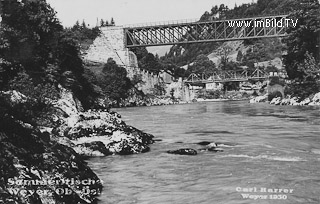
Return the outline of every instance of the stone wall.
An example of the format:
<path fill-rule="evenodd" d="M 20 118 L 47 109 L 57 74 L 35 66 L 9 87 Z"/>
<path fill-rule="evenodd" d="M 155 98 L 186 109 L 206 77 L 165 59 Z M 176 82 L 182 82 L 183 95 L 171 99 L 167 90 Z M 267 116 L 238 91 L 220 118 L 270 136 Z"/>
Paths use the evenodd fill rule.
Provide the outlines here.
<path fill-rule="evenodd" d="M 139 68 L 137 58 L 135 54 L 127 49 L 124 44 L 124 30 L 122 26 L 110 26 L 106 27 L 101 27 L 101 35 L 95 39 L 93 43 L 85 54 L 84 59 L 88 61 L 92 61 L 102 63 L 106 63 L 109 58 L 113 58 L 118 65 L 123 67 L 127 70 L 129 79 L 132 79 L 134 75 L 141 75 L 142 79 L 144 83 L 139 85 L 139 89 L 145 93 L 149 93 L 156 83 L 160 83 L 162 79 L 158 76 L 146 71 Z"/>

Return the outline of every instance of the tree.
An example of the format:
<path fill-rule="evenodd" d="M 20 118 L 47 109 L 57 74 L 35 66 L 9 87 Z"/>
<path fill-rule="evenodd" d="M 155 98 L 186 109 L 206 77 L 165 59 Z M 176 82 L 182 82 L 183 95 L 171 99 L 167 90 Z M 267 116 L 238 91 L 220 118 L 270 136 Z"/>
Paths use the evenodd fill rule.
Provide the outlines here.
<path fill-rule="evenodd" d="M 105 26 L 105 23 L 103 19 L 100 20 L 100 25 L 101 27 Z"/>
<path fill-rule="evenodd" d="M 87 26 L 84 20 L 82 22 L 81 29 L 87 29 Z"/>
<path fill-rule="evenodd" d="M 111 58 L 109 58 L 107 62 L 104 66 L 102 71 L 102 75 L 98 76 L 99 84 L 101 87 L 103 92 L 109 99 L 114 100 L 119 104 L 121 100 L 126 98 L 128 94 L 129 89 L 133 87 L 132 86 L 129 78 L 127 78 L 127 72 L 125 68 L 121 67 L 118 66 L 115 61 Z"/>
<path fill-rule="evenodd" d="M 154 73 L 158 74 L 163 68 L 161 64 L 157 58 L 151 53 L 147 53 L 139 62 L 139 67 L 143 68 L 142 69 L 150 71 Z"/>
<path fill-rule="evenodd" d="M 216 69 L 215 64 L 205 55 L 202 54 L 198 56 L 192 65 L 189 66 L 188 70 L 189 72 L 201 75 L 204 74 L 208 74 L 212 73 L 217 70 Z"/>
<path fill-rule="evenodd" d="M 316 61 L 314 57 L 307 51 L 305 55 L 305 59 L 304 62 L 299 64 L 298 66 L 298 70 L 302 73 L 303 73 L 303 81 L 308 82 L 315 82 L 319 80 L 320 78 L 320 65 L 316 63 Z"/>
<path fill-rule="evenodd" d="M 56 39 L 63 30 L 63 28 L 57 18 L 54 10 L 44 1 L 37 2 L 26 2 L 25 4 L 17 3 L 11 5 L 9 10 L 4 6 L 4 12 L 7 15 L 3 15 L 2 24 L 0 31 L 1 38 L 0 39 L 0 50 L 0 57 L 4 59 L 14 67 L 22 67 L 28 71 L 44 73 L 48 63 L 55 63 L 55 60 L 52 56 L 56 43 Z"/>
<path fill-rule="evenodd" d="M 222 46 L 224 47 L 220 47 L 218 50 L 218 54 L 220 57 L 220 68 L 226 70 L 226 67 L 229 61 L 229 56 L 232 50 L 233 49 L 229 46 Z"/>
<path fill-rule="evenodd" d="M 212 7 L 211 10 L 211 15 L 217 15 L 219 12 L 218 6 L 216 5 Z"/>
<path fill-rule="evenodd" d="M 64 29 L 57 18 L 56 13 L 44 0 L 39 1 L 26 1 L 22 3 L 18 1 L 5 1 L 13 4 L 4 8 L 4 13 L 0 30 L 0 58 L 2 59 L 0 63 L 0 72 L 2 72 L 0 77 L 1 89 L 8 88 L 8 82 L 20 73 L 23 72 L 30 78 L 36 87 L 38 84 L 46 86 L 46 83 L 53 85 L 47 87 L 57 87 L 58 83 L 71 89 L 75 95 L 81 102 L 85 102 L 88 97 L 92 92 L 91 86 L 83 76 L 83 66 L 77 39 L 75 37 L 73 29 L 77 29 L 78 23 L 71 29 Z"/>
<path fill-rule="evenodd" d="M 148 49 L 147 51 L 146 47 L 132 47 L 134 48 L 130 48 L 130 51 L 134 52 L 134 53 L 137 57 L 138 62 L 139 61 L 148 54 Z"/>
<path fill-rule="evenodd" d="M 239 62 L 242 62 L 243 56 L 242 52 L 239 50 L 237 54 L 236 60 Z"/>
<path fill-rule="evenodd" d="M 110 23 L 112 27 L 113 26 L 115 25 L 115 22 L 112 16 Z"/>
<path fill-rule="evenodd" d="M 301 8 L 292 14 L 288 18 L 292 19 L 297 20 L 297 25 L 289 27 L 287 31 L 288 35 L 284 40 L 287 45 L 287 54 L 283 56 L 285 68 L 290 79 L 294 79 L 300 81 L 305 79 L 306 72 L 302 70 L 299 66 L 304 63 L 307 51 L 313 58 L 317 59 L 318 55 L 317 40 L 320 30 L 320 20 L 319 16 L 320 10 L 319 2 L 316 0 L 309 1 L 305 1 L 300 4 Z"/>
<path fill-rule="evenodd" d="M 81 27 L 78 19 L 75 24 L 72 28 L 73 31 L 80 30 Z"/>

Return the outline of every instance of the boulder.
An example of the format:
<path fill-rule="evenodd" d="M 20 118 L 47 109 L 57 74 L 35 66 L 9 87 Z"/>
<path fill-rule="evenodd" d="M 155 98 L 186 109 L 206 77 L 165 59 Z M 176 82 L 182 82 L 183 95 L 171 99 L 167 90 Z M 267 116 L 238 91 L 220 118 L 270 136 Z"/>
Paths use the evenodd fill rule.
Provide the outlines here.
<path fill-rule="evenodd" d="M 1 152 L 0 150 L 1 166 L 1 176 L 15 182 L 9 185 L 2 185 L 0 188 L 0 203 L 97 203 L 96 196 L 100 194 L 102 187 L 101 182 L 95 173 L 89 167 L 86 163 L 72 148 L 58 143 L 52 140 L 48 141 L 48 131 L 42 132 L 34 127 L 29 128 L 8 116 L 0 118 L 0 134 L 5 138 L 5 142 L 0 140 Z M 44 190 L 48 193 L 31 194 L 26 195 L 22 194 L 8 193 L 11 189 L 35 190 L 33 189 Z M 64 183 L 64 181 L 71 178 L 77 181 L 89 180 L 96 181 L 85 186 L 71 183 Z M 62 196 L 58 193 L 61 188 L 68 188 L 69 196 Z M 39 185 L 32 185 L 31 180 L 43 182 Z M 82 193 L 88 188 L 93 189 L 87 194 Z M 29 185 L 21 181 L 30 181 Z M 47 183 L 44 181 L 56 181 L 52 183 Z M 15 181 L 20 181 L 19 184 Z"/>
<path fill-rule="evenodd" d="M 103 142 L 98 141 L 94 141 L 89 143 L 84 143 L 76 145 L 76 146 L 72 148 L 79 154 L 86 157 L 101 156 L 107 156 L 112 154 L 106 147 Z"/>
<path fill-rule="evenodd" d="M 307 98 L 305 99 L 298 104 L 304 106 L 310 104 L 311 100 L 310 98 Z"/>
<path fill-rule="evenodd" d="M 0 93 L 4 96 L 9 100 L 11 104 L 16 105 L 14 104 L 25 103 L 27 101 L 28 97 L 27 97 L 23 94 L 15 90 L 9 90 L 11 91 L 1 92 Z"/>
<path fill-rule="evenodd" d="M 172 154 L 187 155 L 197 155 L 197 151 L 193 149 L 189 148 L 183 148 L 185 149 L 171 150 L 167 151 L 167 153 Z"/>
<path fill-rule="evenodd" d="M 313 97 L 312 102 L 316 103 L 320 103 L 320 92 L 314 95 L 316 96 Z"/>
<path fill-rule="evenodd" d="M 96 150 L 97 141 L 102 143 L 98 144 L 105 147 L 100 147 L 98 148 L 106 149 L 111 153 L 124 155 L 129 154 L 140 153 L 149 151 L 148 145 L 153 143 L 153 136 L 143 132 L 133 127 L 127 125 L 121 120 L 121 116 L 117 113 L 113 112 L 109 113 L 109 112 L 94 110 L 89 110 L 85 112 L 79 112 L 78 114 L 72 115 L 65 119 L 65 123 L 54 130 L 56 132 L 62 137 L 64 136 L 69 138 L 72 142 L 76 144 L 75 151 L 83 155 L 94 156 L 99 156 L 106 155 L 106 153 Z M 89 146 L 93 144 L 93 148 Z"/>
<path fill-rule="evenodd" d="M 291 97 L 290 104 L 291 105 L 299 105 L 299 101 L 298 103 L 299 99 L 298 97 L 293 97 L 292 99 Z"/>
<path fill-rule="evenodd" d="M 203 151 L 208 151 L 217 152 L 221 152 L 224 151 L 220 148 L 218 148 L 218 144 L 213 142 L 208 142 L 210 143 L 206 142 L 201 142 L 197 144 L 202 145 L 206 146 L 205 147 L 198 150 Z"/>
<path fill-rule="evenodd" d="M 281 97 L 276 97 L 272 99 L 270 103 L 271 104 L 276 105 L 280 105 L 281 101 Z"/>
<path fill-rule="evenodd" d="M 258 96 L 254 98 L 250 99 L 250 103 L 255 103 L 266 102 L 268 98 L 268 96 L 266 95 L 262 95 L 264 96 Z"/>
<path fill-rule="evenodd" d="M 196 144 L 204 146 L 207 145 L 211 144 L 213 142 L 203 141 L 202 142 L 196 143 Z"/>
<path fill-rule="evenodd" d="M 284 98 L 283 100 L 282 98 L 280 105 L 290 105 L 291 103 L 291 99 L 289 98 Z"/>

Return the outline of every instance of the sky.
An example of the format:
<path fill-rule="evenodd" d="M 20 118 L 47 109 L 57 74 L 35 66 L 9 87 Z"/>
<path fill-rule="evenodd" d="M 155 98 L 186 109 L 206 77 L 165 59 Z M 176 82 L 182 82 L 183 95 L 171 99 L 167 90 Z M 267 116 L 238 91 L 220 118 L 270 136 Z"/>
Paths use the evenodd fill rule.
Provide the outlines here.
<path fill-rule="evenodd" d="M 240 5 L 244 3 L 250 3 L 254 0 L 46 0 L 57 13 L 57 16 L 64 26 L 67 27 L 73 26 L 78 19 L 80 23 L 84 20 L 91 26 L 95 26 L 97 22 L 97 19 L 101 19 L 110 21 L 111 17 L 113 17 L 116 25 L 141 24 L 139 23 L 157 22 L 190 19 L 199 19 L 205 11 L 209 11 L 215 5 L 226 4 L 229 8 L 233 8 L 235 4 Z"/>

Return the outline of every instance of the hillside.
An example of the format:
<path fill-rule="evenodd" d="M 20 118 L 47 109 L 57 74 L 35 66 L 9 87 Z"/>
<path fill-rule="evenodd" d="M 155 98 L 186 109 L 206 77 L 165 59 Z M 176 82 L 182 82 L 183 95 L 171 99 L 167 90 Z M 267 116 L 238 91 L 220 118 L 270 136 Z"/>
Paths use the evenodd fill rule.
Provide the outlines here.
<path fill-rule="evenodd" d="M 285 49 L 285 45 L 281 41 L 281 39 L 271 38 L 273 39 L 260 39 L 237 41 L 227 42 L 221 43 L 223 42 L 201 43 L 197 44 L 175 45 L 170 50 L 165 56 L 161 58 L 164 61 L 169 61 L 183 68 L 187 69 L 188 65 L 192 65 L 196 58 L 201 55 L 206 55 L 215 65 L 215 67 L 221 67 L 221 59 L 226 57 L 228 62 L 235 62 L 231 67 L 240 66 L 247 66 L 253 68 L 254 63 L 260 62 L 271 61 L 277 58 L 281 58 L 283 50 Z M 295 10 L 301 3 L 293 0 L 284 0 L 286 1 L 274 0 L 270 1 L 266 0 L 258 0 L 257 3 L 245 4 L 239 6 L 235 5 L 234 9 L 230 9 L 223 4 L 219 6 L 213 6 L 209 12 L 207 11 L 201 16 L 200 21 L 205 21 L 223 19 L 230 19 L 271 14 L 287 13 Z"/>

